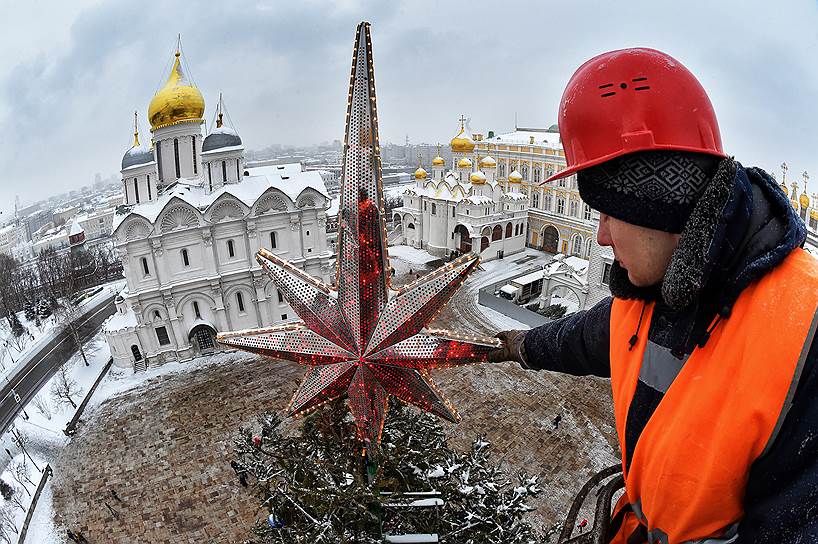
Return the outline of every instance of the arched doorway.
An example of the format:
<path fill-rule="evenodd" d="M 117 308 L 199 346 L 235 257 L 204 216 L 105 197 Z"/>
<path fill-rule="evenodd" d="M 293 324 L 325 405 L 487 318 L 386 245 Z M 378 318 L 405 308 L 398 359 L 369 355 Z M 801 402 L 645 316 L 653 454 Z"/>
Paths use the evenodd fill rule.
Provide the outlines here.
<path fill-rule="evenodd" d="M 200 353 L 208 353 L 216 350 L 216 346 L 215 338 L 216 336 L 216 331 L 214 327 L 206 323 L 200 322 L 190 330 L 189 337 L 189 341 L 196 351 Z"/>
<path fill-rule="evenodd" d="M 541 238 L 541 249 L 546 252 L 554 254 L 558 253 L 558 249 L 559 233 L 554 226 L 548 225 L 543 230 Z"/>
<path fill-rule="evenodd" d="M 456 226 L 454 230 L 455 234 L 460 236 L 459 242 L 458 249 L 461 254 L 464 254 L 472 251 L 472 244 L 470 235 L 467 228 L 462 224 Z"/>

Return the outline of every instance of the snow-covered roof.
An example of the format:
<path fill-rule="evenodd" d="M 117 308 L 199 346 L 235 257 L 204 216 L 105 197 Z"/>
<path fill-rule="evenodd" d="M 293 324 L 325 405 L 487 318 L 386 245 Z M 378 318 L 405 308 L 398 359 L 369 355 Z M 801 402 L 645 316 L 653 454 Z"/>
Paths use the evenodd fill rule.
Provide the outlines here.
<path fill-rule="evenodd" d="M 303 191 L 312 189 L 329 198 L 322 178 L 318 171 L 301 171 L 300 164 L 261 167 L 250 169 L 250 175 L 242 177 L 240 182 L 235 184 L 227 184 L 208 195 L 201 178 L 188 178 L 180 179 L 160 196 L 156 201 L 137 204 L 127 214 L 114 216 L 113 232 L 130 214 L 138 214 L 153 223 L 172 199 L 178 198 L 203 212 L 223 194 L 230 194 L 249 207 L 271 187 L 279 189 L 294 202 Z"/>
<path fill-rule="evenodd" d="M 105 332 L 113 332 L 137 326 L 137 319 L 132 309 L 128 307 L 125 313 L 115 312 L 106 322 L 104 326 Z"/>
<path fill-rule="evenodd" d="M 517 284 L 523 285 L 537 281 L 542 279 L 544 275 L 544 270 L 539 270 L 514 279 L 510 281 Z"/>
<path fill-rule="evenodd" d="M 232 146 L 227 146 L 218 148 L 214 148 L 207 151 L 202 151 L 201 155 L 204 157 L 206 156 L 213 155 L 221 153 L 225 153 L 238 151 L 242 151 L 245 149 L 243 145 L 236 145 Z"/>
<path fill-rule="evenodd" d="M 499 291 L 500 291 L 509 295 L 513 295 L 517 293 L 518 288 L 513 286 L 514 285 L 507 284 L 500 287 Z"/>
<path fill-rule="evenodd" d="M 549 132 L 544 129 L 518 129 L 512 132 L 497 135 L 492 138 L 486 138 L 479 143 L 506 144 L 531 145 L 531 138 L 534 138 L 534 145 L 539 145 L 554 149 L 562 149 L 562 145 L 560 141 L 560 133 Z"/>
<path fill-rule="evenodd" d="M 516 192 L 507 192 L 509 193 L 504 193 L 503 197 L 509 200 L 522 201 L 527 200 L 528 196 L 524 193 Z"/>
<path fill-rule="evenodd" d="M 77 217 L 75 217 L 71 224 L 69 231 L 69 235 L 72 236 L 78 235 L 84 232 L 83 226 L 82 228 Z"/>
<path fill-rule="evenodd" d="M 476 205 L 481 205 L 490 204 L 494 201 L 489 197 L 481 195 L 472 195 L 464 199 L 464 202 Z"/>

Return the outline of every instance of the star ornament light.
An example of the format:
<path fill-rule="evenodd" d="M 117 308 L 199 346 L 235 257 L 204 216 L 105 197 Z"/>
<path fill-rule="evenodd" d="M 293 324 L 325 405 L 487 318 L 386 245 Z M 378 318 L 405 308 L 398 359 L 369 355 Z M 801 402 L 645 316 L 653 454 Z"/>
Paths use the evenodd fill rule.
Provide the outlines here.
<path fill-rule="evenodd" d="M 487 353 L 501 344 L 499 340 L 424 327 L 432 321 L 479 262 L 479 255 L 467 254 L 396 291 L 391 288 L 386 242 L 371 41 L 369 23 L 359 23 L 353 55 L 348 102 L 339 216 L 339 252 L 336 269 L 337 291 L 263 248 L 255 257 L 302 321 L 274 327 L 219 334 L 220 343 L 273 358 L 292 360 L 308 367 L 305 379 L 289 404 L 288 415 L 302 415 L 346 394 L 359 436 L 369 456 L 376 456 L 390 395 L 453 422 L 460 421 L 456 411 L 430 377 L 430 369 L 485 362 Z"/>

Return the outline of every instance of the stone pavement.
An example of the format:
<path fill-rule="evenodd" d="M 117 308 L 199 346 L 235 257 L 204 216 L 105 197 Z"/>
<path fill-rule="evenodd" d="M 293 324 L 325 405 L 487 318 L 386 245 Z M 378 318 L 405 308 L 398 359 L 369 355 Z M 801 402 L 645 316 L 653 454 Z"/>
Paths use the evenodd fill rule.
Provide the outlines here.
<path fill-rule="evenodd" d="M 139 388 L 110 399 L 90 412 L 54 466 L 53 503 L 56 524 L 69 528 L 79 528 L 91 543 L 239 543 L 251 537 L 249 530 L 255 520 L 264 516 L 252 494 L 240 486 L 230 466 L 233 435 L 239 426 L 252 424 L 259 412 L 284 409 L 303 376 L 304 368 L 285 361 L 268 362 L 250 355 L 241 355 L 235 363 L 206 365 L 192 371 L 158 377 Z M 435 370 L 433 376 L 464 418 L 459 425 L 444 424 L 455 446 L 468 447 L 477 434 L 484 434 L 492 444 L 495 460 L 502 460 L 511 472 L 522 470 L 539 475 L 543 493 L 537 498 L 531 520 L 544 528 L 562 520 L 575 494 L 591 474 L 618 461 L 609 383 L 604 380 L 524 371 L 513 363 Z M 446 327 L 490 335 L 494 333 L 474 305 L 474 294 L 463 289 L 430 327 Z M 552 419 L 561 413 L 559 428 L 553 428 Z M 115 490 L 123 502 L 114 499 L 109 490 Z"/>
<path fill-rule="evenodd" d="M 268 362 L 250 356 L 224 366 L 212 365 L 190 372 L 168 375 L 107 401 L 90 413 L 55 465 L 53 488 L 56 523 L 65 527 L 80 528 L 91 543 L 180 543 L 241 542 L 250 536 L 248 529 L 259 516 L 256 500 L 239 484 L 230 466 L 232 435 L 239 426 L 252 423 L 257 412 L 284 409 L 304 370 L 288 362 Z M 544 526 L 562 518 L 574 493 L 593 472 L 616 461 L 608 385 L 603 380 L 581 379 L 524 371 L 510 364 L 442 370 L 433 373 L 464 419 L 458 427 L 446 424 L 455 444 L 466 447 L 479 432 L 487 435 L 496 453 L 512 470 L 522 469 L 540 475 L 544 492 L 537 502 L 539 520 Z M 564 414 L 558 430 L 551 422 L 556 413 Z M 123 502 L 116 501 L 109 492 L 114 489 Z"/>

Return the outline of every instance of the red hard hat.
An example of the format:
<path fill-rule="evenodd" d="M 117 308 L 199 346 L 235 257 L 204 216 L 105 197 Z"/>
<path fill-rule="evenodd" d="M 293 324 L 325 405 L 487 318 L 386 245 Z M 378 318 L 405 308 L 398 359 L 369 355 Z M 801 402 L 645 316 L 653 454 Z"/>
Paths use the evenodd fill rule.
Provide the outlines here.
<path fill-rule="evenodd" d="M 549 182 L 628 153 L 647 150 L 675 150 L 703 153 L 724 157 L 718 123 L 711 103 L 701 84 L 689 70 L 669 55 L 653 49 L 634 48 L 607 52 L 585 62 L 572 76 L 562 96 L 558 114 L 558 124 L 568 167 L 544 181 Z"/>

